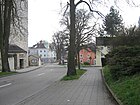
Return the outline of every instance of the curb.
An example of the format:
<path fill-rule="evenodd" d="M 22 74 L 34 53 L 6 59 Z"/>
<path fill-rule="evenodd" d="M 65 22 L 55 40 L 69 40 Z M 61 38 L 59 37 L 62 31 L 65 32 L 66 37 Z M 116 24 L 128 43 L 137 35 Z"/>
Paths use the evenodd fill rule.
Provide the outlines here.
<path fill-rule="evenodd" d="M 13 74 L 0 76 L 0 78 L 7 77 L 20 74 L 30 72 L 36 70 L 40 68 L 42 68 L 42 66 L 38 67 L 27 71 L 20 72 L 14 71 L 17 72 Z"/>
<path fill-rule="evenodd" d="M 115 101 L 117 105 L 123 105 L 123 104 L 116 96 L 109 86 L 105 80 L 103 70 L 104 69 L 100 69 L 102 78 L 105 85 L 109 93 L 112 97 L 114 101 Z"/>
<path fill-rule="evenodd" d="M 38 67 L 27 71 L 19 72 L 18 71 L 19 74 L 24 73 L 30 72 L 36 70 L 40 68 L 42 68 L 42 66 L 40 66 Z"/>

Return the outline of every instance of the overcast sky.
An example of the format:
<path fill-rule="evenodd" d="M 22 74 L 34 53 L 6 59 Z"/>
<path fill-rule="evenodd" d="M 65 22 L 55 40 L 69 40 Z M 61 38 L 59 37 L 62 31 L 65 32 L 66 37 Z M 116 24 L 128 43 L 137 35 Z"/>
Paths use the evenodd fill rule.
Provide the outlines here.
<path fill-rule="evenodd" d="M 41 40 L 48 40 L 46 41 L 51 42 L 52 36 L 55 32 L 59 31 L 60 27 L 61 28 L 59 24 L 59 20 L 61 19 L 60 5 L 60 1 L 63 1 L 62 7 L 63 6 L 70 0 L 28 0 L 29 5 L 28 9 L 29 9 L 28 19 L 29 25 L 28 24 L 29 30 L 29 46 L 31 46 L 35 44 Z M 121 14 L 126 25 L 126 26 L 133 25 L 138 23 L 138 21 L 140 14 L 140 7 L 136 8 L 137 7 L 131 7 L 126 4 L 127 3 L 121 2 L 123 3 L 118 4 L 120 9 L 120 14 Z M 98 5 L 98 10 L 102 11 L 102 12 L 105 16 L 108 12 L 109 14 L 109 8 L 106 8 L 100 5 L 99 7 Z M 109 7 L 113 4 L 109 3 L 108 6 Z"/>

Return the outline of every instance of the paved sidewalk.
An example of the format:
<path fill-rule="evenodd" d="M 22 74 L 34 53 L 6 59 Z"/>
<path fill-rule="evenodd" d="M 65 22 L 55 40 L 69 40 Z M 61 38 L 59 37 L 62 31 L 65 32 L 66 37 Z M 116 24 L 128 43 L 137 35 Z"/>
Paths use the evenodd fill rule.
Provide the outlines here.
<path fill-rule="evenodd" d="M 39 66 L 30 66 L 26 68 L 15 70 L 11 70 L 14 71 L 15 71 L 19 73 L 23 73 L 32 71 L 42 67 L 43 65 Z"/>
<path fill-rule="evenodd" d="M 102 80 L 100 69 L 100 67 L 91 67 L 89 68 L 88 68 L 86 73 L 78 80 L 70 81 L 59 81 L 39 92 L 37 94 L 30 97 L 17 104 L 18 105 L 115 105 L 109 96 L 105 87 Z"/>

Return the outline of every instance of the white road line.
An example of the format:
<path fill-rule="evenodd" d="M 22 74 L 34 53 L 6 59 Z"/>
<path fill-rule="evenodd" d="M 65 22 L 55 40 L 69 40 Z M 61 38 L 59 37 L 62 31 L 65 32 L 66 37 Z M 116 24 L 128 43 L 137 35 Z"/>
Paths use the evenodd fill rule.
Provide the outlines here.
<path fill-rule="evenodd" d="M 37 75 L 39 76 L 44 75 L 46 73 L 41 73 L 39 74 Z"/>
<path fill-rule="evenodd" d="M 7 83 L 9 84 L 1 85 L 0 88 L 1 88 L 11 85 L 13 83 Z"/>

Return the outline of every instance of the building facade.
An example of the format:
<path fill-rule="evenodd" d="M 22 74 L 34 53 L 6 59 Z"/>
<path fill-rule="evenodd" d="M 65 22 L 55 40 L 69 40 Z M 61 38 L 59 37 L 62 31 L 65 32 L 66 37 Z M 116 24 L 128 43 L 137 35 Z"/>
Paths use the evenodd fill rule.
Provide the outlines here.
<path fill-rule="evenodd" d="M 34 55 L 29 55 L 29 66 L 40 66 L 41 65 L 41 61 L 40 56 Z"/>
<path fill-rule="evenodd" d="M 10 69 L 17 69 L 24 68 L 28 66 L 28 0 L 15 0 L 15 4 L 17 8 L 16 11 L 17 9 L 16 13 L 17 11 L 18 16 L 14 17 L 14 26 L 12 22 L 11 24 L 11 28 L 9 40 L 9 48 L 11 48 L 11 45 L 12 47 L 12 50 L 11 49 L 9 50 L 8 55 L 9 53 L 9 59 L 8 59 L 9 61 Z M 14 50 L 17 50 L 17 47 L 19 49 L 23 51 L 23 53 L 21 54 L 18 53 L 18 50 L 17 52 Z M 1 61 L 1 57 L 0 56 L 0 61 Z M 11 52 L 11 51 L 15 51 L 13 52 L 15 53 Z M 16 49 L 13 49 L 14 48 L 16 48 Z M 0 63 L 1 66 L 1 62 Z"/>
<path fill-rule="evenodd" d="M 15 23 L 16 24 L 18 25 L 16 26 L 20 25 L 18 26 L 20 27 L 15 27 L 11 26 L 11 33 L 9 41 L 10 46 L 11 45 L 15 45 L 24 50 L 26 53 L 25 52 L 23 56 L 22 54 L 22 57 L 17 55 L 17 64 L 19 63 L 18 67 L 16 68 L 19 69 L 21 64 L 20 63 L 22 62 L 20 62 L 22 59 L 23 65 L 22 63 L 23 67 L 24 68 L 28 66 L 28 0 L 16 0 L 17 5 L 16 3 L 18 9 L 17 12 L 19 15 L 19 22 Z M 17 20 L 15 17 L 15 21 Z"/>
<path fill-rule="evenodd" d="M 94 52 L 89 48 L 85 48 L 87 49 L 81 49 L 79 53 L 80 59 L 80 63 L 82 64 L 86 62 L 87 62 L 91 65 L 94 65 L 95 61 L 94 63 L 95 55 L 96 55 L 95 52 Z"/>
<path fill-rule="evenodd" d="M 111 39 L 113 38 L 107 37 L 97 37 L 96 40 L 96 66 L 102 66 L 102 59 L 104 59 L 106 54 L 108 54 L 111 49 L 111 45 L 110 47 L 111 43 Z"/>
<path fill-rule="evenodd" d="M 40 56 L 42 63 L 44 63 L 55 62 L 56 60 L 56 55 L 55 51 L 50 50 L 49 45 L 50 44 L 45 41 L 43 41 L 41 40 L 40 42 L 36 44 L 29 48 L 29 55 L 35 55 Z"/>

